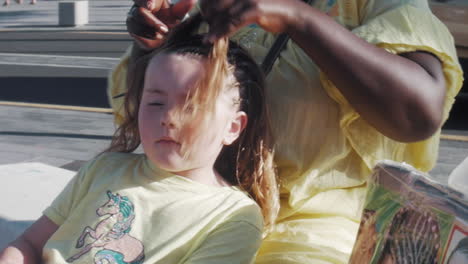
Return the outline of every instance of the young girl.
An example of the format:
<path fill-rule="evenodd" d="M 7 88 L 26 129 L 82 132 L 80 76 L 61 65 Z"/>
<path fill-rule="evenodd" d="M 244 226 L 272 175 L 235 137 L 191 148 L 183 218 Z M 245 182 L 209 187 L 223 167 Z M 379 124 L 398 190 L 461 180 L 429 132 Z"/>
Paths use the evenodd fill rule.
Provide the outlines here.
<path fill-rule="evenodd" d="M 213 45 L 204 44 L 201 36 L 191 36 L 190 32 L 201 21 L 199 16 L 180 26 L 165 46 L 137 62 L 130 83 L 130 89 L 125 98 L 126 119 L 117 131 L 108 150 L 84 166 L 38 221 L 0 255 L 0 263 L 250 263 L 259 247 L 263 230 L 263 221 L 266 227 L 274 222 L 278 206 L 276 185 L 263 94 L 264 84 L 261 72 L 254 61 L 238 45 L 222 40 Z M 142 143 L 144 154 L 131 154 Z"/>

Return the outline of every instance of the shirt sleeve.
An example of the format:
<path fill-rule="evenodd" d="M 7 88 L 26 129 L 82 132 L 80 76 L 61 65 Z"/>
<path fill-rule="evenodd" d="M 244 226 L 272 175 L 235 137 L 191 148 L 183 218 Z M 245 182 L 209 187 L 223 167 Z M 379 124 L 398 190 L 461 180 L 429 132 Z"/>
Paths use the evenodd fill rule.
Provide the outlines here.
<path fill-rule="evenodd" d="M 431 53 L 438 57 L 442 64 L 446 83 L 446 93 L 443 114 L 443 121 L 447 119 L 451 108 L 463 82 L 463 74 L 457 56 L 453 38 L 445 25 L 432 14 L 426 0 L 369 0 L 363 9 L 365 14 L 361 14 L 363 24 L 353 29 L 353 33 L 370 43 L 382 48 L 393 54 L 399 54 L 407 52 L 422 51 Z M 406 162 L 423 171 L 428 171 L 434 167 L 436 163 L 441 129 L 427 140 L 410 144 L 397 142 L 386 137 L 372 127 L 352 108 L 344 97 L 339 91 L 326 77 L 322 75 L 322 82 L 326 91 L 340 106 L 342 114 L 340 126 L 353 148 L 364 161 L 368 168 L 372 168 L 379 160 L 390 159 L 400 162 Z"/>
<path fill-rule="evenodd" d="M 217 264 L 221 263 L 226 264 L 245 264 L 252 263 L 256 253 L 260 245 L 262 233 L 256 226 L 244 221 L 231 221 L 223 224 L 210 233 L 201 245 L 183 264 Z"/>
<path fill-rule="evenodd" d="M 90 177 L 88 176 L 88 172 L 92 162 L 89 162 L 83 166 L 78 172 L 70 181 L 61 192 L 54 200 L 51 205 L 44 210 L 43 214 L 56 224 L 61 225 L 67 219 L 69 215 L 86 194 L 88 190 L 91 183 Z"/>
<path fill-rule="evenodd" d="M 263 218 L 259 207 L 250 200 L 249 205 L 238 208 L 233 212 L 228 215 L 221 216 L 224 220 L 214 226 L 212 230 L 205 236 L 200 238 L 200 242 L 194 247 L 193 251 L 189 252 L 186 259 L 181 263 L 188 264 L 247 264 L 252 263 L 262 241 L 263 229 Z"/>

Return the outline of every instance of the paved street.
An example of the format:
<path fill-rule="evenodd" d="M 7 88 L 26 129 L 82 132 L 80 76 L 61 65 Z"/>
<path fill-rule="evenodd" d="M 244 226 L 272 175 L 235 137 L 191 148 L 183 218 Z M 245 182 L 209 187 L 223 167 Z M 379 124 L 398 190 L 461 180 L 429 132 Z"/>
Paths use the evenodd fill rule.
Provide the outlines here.
<path fill-rule="evenodd" d="M 131 5 L 131 0 L 100 0 L 90 1 L 90 24 L 75 28 L 58 26 L 57 8 L 58 0 L 39 1 L 33 6 L 26 4 L 19 6 L 13 0 L 11 6 L 0 8 L 0 165 L 35 162 L 76 171 L 83 162 L 95 156 L 109 144 L 114 128 L 105 93 L 107 75 L 131 41 L 125 30 L 125 15 Z M 454 109 L 450 120 L 444 127 L 443 134 L 437 167 L 431 172 L 431 176 L 441 182 L 446 183 L 449 172 L 468 155 L 468 97 L 460 97 Z M 9 218 L 0 211 L 0 232 L 7 241 L 31 222 L 32 218 Z M 0 188 L 10 188 L 3 185 L 0 178 Z M 7 229 L 3 226 L 16 227 Z"/>
<path fill-rule="evenodd" d="M 13 1 L 9 7 L 0 7 L 0 184 L 0 199 L 4 201 L 0 207 L 0 249 L 19 234 L 33 221 L 58 193 L 83 162 L 93 157 L 108 145 L 113 131 L 112 116 L 107 109 L 90 108 L 91 112 L 84 111 L 83 106 L 104 108 L 108 106 L 105 92 L 107 75 L 131 42 L 125 29 L 125 16 L 132 3 L 128 0 L 99 0 L 89 1 L 89 24 L 78 27 L 58 27 L 58 0 L 46 1 L 39 0 L 37 5 L 18 5 Z M 66 105 L 65 109 L 47 109 L 44 104 Z M 41 107 L 27 107 L 17 102 L 41 103 Z M 80 105 L 79 111 L 72 111 L 70 105 Z M 12 101 L 16 106 L 7 105 Z"/>
<path fill-rule="evenodd" d="M 61 31 L 86 30 L 90 31 L 94 30 L 103 31 L 121 31 L 124 27 L 125 16 L 132 4 L 132 0 L 89 0 L 89 24 L 77 28 L 69 27 L 58 27 L 58 4 L 59 0 L 39 0 L 36 5 L 29 5 L 26 0 L 23 5 L 18 5 L 13 0 L 9 6 L 0 6 L 0 24 L 2 32 L 11 30 L 20 31 Z"/>
<path fill-rule="evenodd" d="M 120 31 L 91 31 L 84 28 L 82 30 L 64 31 L 0 31 L 0 54 L 10 53 L 54 55 L 90 57 L 116 58 L 120 57 L 122 53 L 128 46 L 130 42 L 130 38 L 126 32 Z"/>

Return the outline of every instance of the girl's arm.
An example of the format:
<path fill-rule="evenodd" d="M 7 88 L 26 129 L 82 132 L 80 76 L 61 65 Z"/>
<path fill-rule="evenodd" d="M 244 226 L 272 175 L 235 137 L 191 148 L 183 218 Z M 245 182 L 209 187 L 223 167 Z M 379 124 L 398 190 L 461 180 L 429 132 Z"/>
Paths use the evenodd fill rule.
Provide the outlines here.
<path fill-rule="evenodd" d="M 318 10 L 298 0 L 246 0 L 242 1 L 222 0 L 213 1 L 201 0 L 201 9 L 210 24 L 211 41 L 221 36 L 233 34 L 238 28 L 251 23 L 256 23 L 268 32 L 286 32 L 299 45 L 337 87 L 359 114 L 384 135 L 396 140 L 410 142 L 427 138 L 440 127 L 445 93 L 445 81 L 440 61 L 432 53 L 416 52 L 398 55 L 391 54 L 363 40 Z"/>
<path fill-rule="evenodd" d="M 19 237 L 8 245 L 0 254 L 0 264 L 18 264 L 41 263 L 42 253 L 42 249 L 47 241 L 58 228 L 59 226 L 57 225 L 45 216 L 42 216 L 34 223 Z"/>
<path fill-rule="evenodd" d="M 245 221 L 232 221 L 223 224 L 210 233 L 208 236 L 195 251 L 190 254 L 182 263 L 187 264 L 217 264 L 221 263 L 226 264 L 231 264 L 235 263 L 242 264 L 250 264 L 253 260 L 261 242 L 262 231 L 259 228 Z"/>

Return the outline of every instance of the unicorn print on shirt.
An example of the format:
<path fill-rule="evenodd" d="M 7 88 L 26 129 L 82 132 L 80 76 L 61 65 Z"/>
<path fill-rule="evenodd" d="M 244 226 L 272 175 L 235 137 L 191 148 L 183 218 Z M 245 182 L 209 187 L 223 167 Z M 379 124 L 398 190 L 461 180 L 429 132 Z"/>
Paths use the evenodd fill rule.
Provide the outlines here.
<path fill-rule="evenodd" d="M 100 207 L 96 210 L 96 214 L 100 217 L 106 217 L 93 228 L 89 226 L 85 227 L 77 241 L 76 248 L 82 248 L 80 251 L 68 259 L 67 262 L 72 262 L 80 258 L 94 248 L 100 249 L 94 256 L 94 264 L 112 263 L 121 264 L 139 264 L 144 262 L 144 245 L 137 239 L 129 235 L 133 221 L 135 216 L 133 203 L 127 197 L 107 191 L 108 200 Z M 92 241 L 85 245 L 86 238 Z"/>

